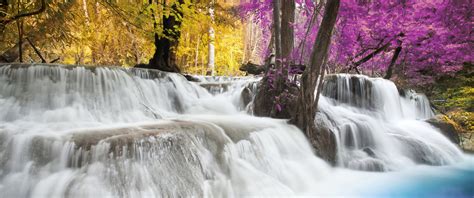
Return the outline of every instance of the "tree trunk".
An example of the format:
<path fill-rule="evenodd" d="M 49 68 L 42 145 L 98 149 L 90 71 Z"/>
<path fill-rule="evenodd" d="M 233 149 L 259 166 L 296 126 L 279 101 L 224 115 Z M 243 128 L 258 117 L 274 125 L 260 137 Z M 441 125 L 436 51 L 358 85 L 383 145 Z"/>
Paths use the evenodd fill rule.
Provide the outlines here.
<path fill-rule="evenodd" d="M 252 21 L 248 22 L 243 26 L 244 37 L 243 35 L 244 48 L 243 51 L 241 64 L 243 64 L 248 60 L 246 60 L 250 51 L 251 39 L 249 39 L 249 36 L 252 35 L 248 32 L 251 32 L 251 22 Z"/>
<path fill-rule="evenodd" d="M 82 0 L 82 6 L 84 13 L 84 15 L 86 20 L 86 24 L 89 28 L 90 23 L 90 19 L 87 6 L 87 2 L 86 0 Z"/>
<path fill-rule="evenodd" d="M 162 17 L 163 21 L 162 28 L 164 36 L 160 37 L 156 31 L 154 37 L 155 52 L 153 56 L 150 60 L 148 65 L 139 65 L 139 67 L 162 70 L 163 71 L 180 73 L 180 69 L 178 67 L 176 63 L 176 57 L 175 48 L 177 47 L 180 36 L 180 32 L 181 20 L 176 18 L 177 14 L 178 15 L 182 16 L 182 9 L 178 8 L 178 6 L 175 2 L 171 7 L 171 12 L 174 13 L 167 16 L 163 15 Z M 153 9 L 152 11 L 152 15 L 154 22 L 155 32 L 157 28 L 158 24 L 155 17 Z M 182 5 L 184 1 L 182 0 L 178 0 L 178 4 Z M 150 5 L 154 3 L 153 0 L 149 0 Z"/>
<path fill-rule="evenodd" d="M 254 114 L 258 116 L 274 117 L 279 118 L 284 118 L 285 114 L 275 109 L 276 105 L 283 105 L 279 103 L 282 101 L 274 101 L 283 92 L 285 88 L 283 83 L 283 79 L 288 76 L 281 74 L 277 76 L 275 80 L 268 75 L 271 71 L 270 65 L 272 60 L 268 60 L 265 66 L 265 74 L 264 78 L 260 82 L 259 89 L 255 97 L 254 104 Z M 280 0 L 273 0 L 273 19 L 272 40 L 270 40 L 270 48 L 273 41 L 275 48 L 275 69 L 280 72 L 282 68 L 281 65 L 281 45 L 280 8 Z M 273 102 L 268 102 L 269 99 Z"/>
<path fill-rule="evenodd" d="M 18 22 L 17 20 L 18 37 L 18 47 L 19 57 L 19 61 L 20 63 L 23 62 L 23 44 L 22 46 L 23 42 L 23 23 L 20 19 Z"/>
<path fill-rule="evenodd" d="M 281 23 L 281 52 L 282 58 L 287 59 L 285 60 L 289 61 L 294 45 L 294 29 L 293 25 L 295 21 L 295 1 L 293 0 L 282 0 L 282 4 L 281 8 L 282 12 Z"/>
<path fill-rule="evenodd" d="M 281 65 L 281 60 L 282 56 L 281 52 L 281 31 L 280 12 L 280 0 L 273 0 L 273 23 L 274 33 L 275 53 L 276 57 L 275 61 L 276 67 L 277 68 L 279 69 Z"/>
<path fill-rule="evenodd" d="M 335 159 L 336 145 L 334 135 L 329 131 L 317 131 L 314 120 L 315 118 L 317 108 L 315 100 L 315 91 L 318 78 L 324 71 L 324 66 L 323 64 L 330 46 L 332 32 L 334 28 L 336 21 L 340 3 L 340 0 L 328 0 L 326 4 L 324 15 L 320 27 L 318 31 L 316 40 L 314 44 L 314 49 L 312 53 L 310 65 L 304 72 L 301 81 L 300 94 L 298 99 L 296 112 L 291 122 L 304 131 L 306 135 L 315 149 L 319 156 L 328 161 L 334 163 Z"/>
<path fill-rule="evenodd" d="M 213 27 L 214 17 L 214 13 L 213 2 L 211 1 L 209 9 L 209 13 L 211 20 L 209 27 L 209 33 L 208 31 L 209 36 L 208 53 L 208 68 L 209 70 L 208 75 L 214 76 L 216 72 L 215 71 L 215 48 L 214 44 L 215 34 Z"/>
<path fill-rule="evenodd" d="M 194 63 L 194 67 L 197 68 L 198 65 L 199 51 L 200 39 L 201 41 L 200 36 L 198 36 L 197 39 L 197 41 L 195 53 Z"/>
<path fill-rule="evenodd" d="M 306 64 L 306 60 L 304 60 L 305 48 L 306 42 L 309 35 L 314 25 L 318 20 L 318 17 L 324 4 L 325 4 L 325 0 L 320 0 L 316 7 L 313 10 L 313 14 L 312 12 L 311 17 L 307 27 L 305 35 L 303 39 L 300 43 L 298 47 L 301 51 L 299 59 L 299 64 Z"/>
<path fill-rule="evenodd" d="M 392 77 L 393 69 L 394 66 L 399 56 L 402 49 L 402 45 L 398 46 L 395 50 L 389 66 L 387 70 L 386 75 L 385 74 L 384 79 L 390 79 Z"/>
<path fill-rule="evenodd" d="M 303 61 L 305 46 L 307 39 L 315 21 L 317 21 L 318 12 L 318 7 L 316 7 L 313 11 L 312 15 L 310 19 L 310 21 L 306 30 L 305 36 L 304 37 L 299 46 L 300 46 L 301 52 L 299 60 L 299 64 L 303 64 Z"/>

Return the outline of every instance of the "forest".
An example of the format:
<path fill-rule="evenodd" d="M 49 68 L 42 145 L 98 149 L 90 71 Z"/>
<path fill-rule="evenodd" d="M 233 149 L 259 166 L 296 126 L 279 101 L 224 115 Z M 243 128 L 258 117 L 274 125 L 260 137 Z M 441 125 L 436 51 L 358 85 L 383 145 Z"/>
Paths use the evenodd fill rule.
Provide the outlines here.
<path fill-rule="evenodd" d="M 332 196 L 473 197 L 474 159 L 474 29 L 473 2 L 469 0 L 155 0 L 0 0 L 0 193 L 10 197 L 156 197 Z M 335 187 L 350 184 L 346 192 Z M 372 179 L 355 184 L 368 176 Z"/>

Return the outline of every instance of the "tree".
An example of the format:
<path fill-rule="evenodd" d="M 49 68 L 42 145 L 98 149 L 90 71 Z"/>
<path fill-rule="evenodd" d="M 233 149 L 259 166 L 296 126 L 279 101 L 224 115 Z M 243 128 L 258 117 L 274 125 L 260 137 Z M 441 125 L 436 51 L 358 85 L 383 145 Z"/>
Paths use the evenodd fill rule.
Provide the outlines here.
<path fill-rule="evenodd" d="M 294 34 L 295 12 L 295 1 L 293 0 L 282 0 L 281 13 L 281 28 L 280 32 L 281 38 L 281 53 L 282 57 L 290 62 L 293 57 L 291 57 L 292 51 L 293 53 L 294 43 Z"/>
<path fill-rule="evenodd" d="M 261 116 L 269 116 L 279 118 L 291 119 L 291 122 L 303 130 L 320 156 L 331 162 L 335 162 L 335 140 L 333 134 L 328 131 L 318 131 L 314 123 L 317 107 L 317 101 L 326 68 L 326 64 L 327 54 L 330 48 L 332 34 L 336 21 L 340 4 L 339 0 L 329 0 L 326 4 L 323 18 L 318 30 L 313 47 L 310 64 L 304 72 L 299 83 L 294 83 L 285 72 L 279 69 L 278 62 L 275 70 L 270 69 L 260 82 L 260 86 L 255 98 L 254 105 L 254 114 Z M 274 1 L 274 6 L 273 15 L 275 19 L 274 23 L 279 23 L 278 17 L 279 13 L 275 11 L 279 1 Z M 275 24 L 275 42 L 278 43 L 278 33 L 279 27 Z M 268 103 L 268 99 L 274 101 L 274 104 Z M 276 50 L 278 58 L 279 55 L 277 46 Z"/>
<path fill-rule="evenodd" d="M 209 10 L 209 15 L 211 20 L 209 26 L 208 35 L 209 35 L 208 54 L 208 71 L 207 75 L 211 75 L 214 76 L 216 72 L 215 71 L 215 47 L 214 43 L 215 39 L 215 32 L 213 26 L 214 20 L 214 8 L 215 4 L 213 0 L 211 0 L 208 10 Z"/>
<path fill-rule="evenodd" d="M 161 32 L 159 32 L 159 24 L 157 20 L 156 13 L 157 15 L 156 9 L 152 8 L 158 7 L 156 2 L 153 0 L 149 0 L 151 15 L 153 20 L 154 34 L 154 39 L 155 51 L 153 57 L 149 61 L 148 65 L 140 65 L 140 67 L 155 69 L 164 71 L 180 73 L 181 71 L 177 65 L 176 48 L 177 48 L 180 36 L 180 28 L 183 16 L 182 7 L 185 1 L 179 0 L 168 5 L 164 1 L 164 6 L 170 6 L 170 10 L 164 10 L 161 14 L 162 19 L 161 24 L 162 22 Z"/>
<path fill-rule="evenodd" d="M 316 90 L 317 85 L 321 86 L 327 65 L 324 64 L 329 50 L 332 34 L 338 14 L 340 2 L 339 0 L 328 0 L 326 4 L 324 14 L 316 39 L 311 57 L 310 67 L 305 70 L 302 76 L 300 84 L 300 89 L 295 116 L 292 119 L 292 123 L 302 129 L 313 145 L 316 148 L 319 155 L 327 160 L 334 162 L 335 158 L 335 143 L 333 134 L 328 131 L 317 131 L 314 120 L 315 118 L 318 102 L 318 96 L 320 93 L 320 89 Z"/>

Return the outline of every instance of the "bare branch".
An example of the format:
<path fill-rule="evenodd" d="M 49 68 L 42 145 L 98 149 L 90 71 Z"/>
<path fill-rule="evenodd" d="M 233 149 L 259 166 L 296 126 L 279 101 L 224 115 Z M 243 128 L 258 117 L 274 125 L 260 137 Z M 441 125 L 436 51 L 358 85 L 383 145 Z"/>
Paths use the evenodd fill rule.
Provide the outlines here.
<path fill-rule="evenodd" d="M 42 63 L 46 63 L 46 61 L 43 57 L 40 52 L 28 37 L 26 39 L 30 45 L 31 45 L 35 52 L 40 58 L 42 61 Z"/>
<path fill-rule="evenodd" d="M 0 24 L 4 26 L 12 22 L 22 18 L 30 16 L 39 14 L 45 11 L 46 9 L 46 0 L 40 0 L 40 8 L 39 8 L 36 10 L 30 12 L 24 13 L 20 13 L 11 17 L 5 19 L 1 19 L 0 22 Z"/>

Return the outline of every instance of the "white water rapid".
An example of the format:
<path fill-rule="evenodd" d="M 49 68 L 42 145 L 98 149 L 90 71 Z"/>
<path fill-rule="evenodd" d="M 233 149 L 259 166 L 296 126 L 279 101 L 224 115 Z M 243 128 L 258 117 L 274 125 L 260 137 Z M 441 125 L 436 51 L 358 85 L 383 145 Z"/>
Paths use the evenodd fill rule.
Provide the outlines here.
<path fill-rule="evenodd" d="M 316 121 L 335 133 L 338 140 L 338 167 L 334 168 L 314 155 L 311 147 L 302 132 L 285 121 L 251 116 L 251 101 L 258 78 L 223 78 L 199 77 L 200 83 L 189 82 L 180 75 L 149 70 L 112 67 L 98 67 L 94 68 L 51 65 L 0 65 L 0 197 L 10 198 L 37 197 L 53 198 L 59 197 L 209 197 L 276 196 L 352 196 L 419 195 L 444 194 L 436 187 L 448 184 L 464 186 L 474 180 L 462 176 L 473 174 L 474 161 L 467 157 L 437 130 L 422 120 L 433 116 L 424 96 L 411 92 L 400 98 L 395 86 L 389 81 L 358 76 L 339 75 L 328 78 Z M 411 181 L 413 186 L 427 184 L 420 181 L 428 178 L 441 183 L 432 182 L 430 189 L 420 192 L 404 187 L 404 181 Z M 459 196 L 474 194 L 468 187 L 454 190 Z M 440 167 L 423 165 L 450 165 Z M 391 171 L 385 173 L 367 171 Z"/>
<path fill-rule="evenodd" d="M 435 128 L 424 121 L 434 116 L 426 96 L 409 91 L 403 91 L 404 96 L 400 96 L 396 86 L 390 81 L 378 78 L 369 78 L 365 76 L 340 74 L 327 77 L 323 89 L 323 96 L 319 102 L 320 111 L 317 117 L 318 124 L 327 126 L 335 133 L 338 144 L 338 161 L 342 166 L 354 169 L 376 171 L 398 170 L 418 164 L 439 165 L 451 164 L 459 160 L 462 154 L 460 150 Z"/>

